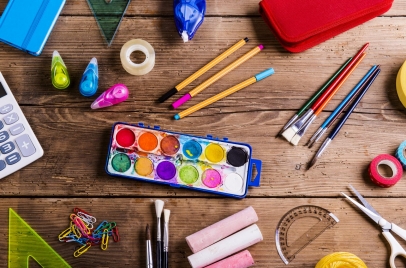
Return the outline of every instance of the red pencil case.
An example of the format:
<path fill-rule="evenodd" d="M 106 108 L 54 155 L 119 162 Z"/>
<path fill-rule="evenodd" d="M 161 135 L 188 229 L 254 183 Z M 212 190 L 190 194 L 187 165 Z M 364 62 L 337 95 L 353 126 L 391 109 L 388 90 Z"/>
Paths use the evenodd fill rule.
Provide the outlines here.
<path fill-rule="evenodd" d="M 389 10 L 394 0 L 294 0 L 262 0 L 260 3 L 260 13 L 267 24 L 285 49 L 291 52 L 301 52 L 356 26 L 384 13 Z"/>

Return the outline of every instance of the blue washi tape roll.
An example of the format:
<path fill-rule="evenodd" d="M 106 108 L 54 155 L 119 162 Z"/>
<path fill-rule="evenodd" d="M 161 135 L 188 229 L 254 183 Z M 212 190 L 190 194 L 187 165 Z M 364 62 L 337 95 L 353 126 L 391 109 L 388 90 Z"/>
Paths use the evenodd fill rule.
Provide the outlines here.
<path fill-rule="evenodd" d="M 406 157 L 404 155 L 405 150 L 406 146 L 406 141 L 403 141 L 400 145 L 396 151 L 395 155 L 397 159 L 398 159 L 402 166 L 405 171 L 406 169 Z"/>

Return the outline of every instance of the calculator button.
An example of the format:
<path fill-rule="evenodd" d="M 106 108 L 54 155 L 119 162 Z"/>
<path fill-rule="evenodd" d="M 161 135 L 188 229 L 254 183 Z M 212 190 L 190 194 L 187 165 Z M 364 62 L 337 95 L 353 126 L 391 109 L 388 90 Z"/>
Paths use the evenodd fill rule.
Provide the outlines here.
<path fill-rule="evenodd" d="M 0 134 L 0 143 L 2 143 L 6 141 L 7 139 L 8 141 L 9 135 L 7 131 L 1 131 Z"/>
<path fill-rule="evenodd" d="M 9 129 L 10 133 L 15 136 L 16 135 L 17 135 L 23 132 L 25 129 L 22 123 L 19 123 L 13 126 Z"/>
<path fill-rule="evenodd" d="M 16 153 L 13 153 L 7 156 L 5 159 L 8 165 L 12 165 L 20 161 L 21 159 L 21 157 L 19 153 L 15 152 Z"/>
<path fill-rule="evenodd" d="M 0 171 L 4 169 L 6 167 L 6 163 L 2 160 L 0 160 Z"/>
<path fill-rule="evenodd" d="M 18 113 L 12 113 L 8 115 L 3 118 L 6 124 L 9 125 L 13 124 L 14 123 L 19 120 L 19 118 L 17 114 Z"/>
<path fill-rule="evenodd" d="M 31 139 L 30 139 L 28 134 L 24 134 L 16 138 L 15 142 L 16 140 L 17 145 L 21 152 L 24 157 L 30 156 L 36 152 L 36 150 L 32 143 Z"/>
<path fill-rule="evenodd" d="M 13 106 L 11 104 L 7 104 L 1 107 L 0 108 L 0 114 L 5 114 L 9 112 L 13 109 Z"/>
<path fill-rule="evenodd" d="M 10 153 L 11 152 L 15 149 L 15 146 L 13 142 L 7 142 L 7 143 L 0 145 L 0 149 L 1 153 L 6 154 Z"/>

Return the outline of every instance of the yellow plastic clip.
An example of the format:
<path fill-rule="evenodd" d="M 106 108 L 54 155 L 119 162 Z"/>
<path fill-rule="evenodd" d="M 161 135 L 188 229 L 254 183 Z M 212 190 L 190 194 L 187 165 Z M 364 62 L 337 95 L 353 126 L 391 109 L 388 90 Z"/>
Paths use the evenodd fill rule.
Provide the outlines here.
<path fill-rule="evenodd" d="M 108 229 L 103 229 L 103 233 L 102 238 L 101 248 L 102 250 L 106 250 L 108 246 L 108 241 L 109 237 L 108 233 L 109 233 Z"/>
<path fill-rule="evenodd" d="M 75 251 L 73 255 L 75 256 L 73 257 L 78 257 L 84 253 L 91 247 L 91 243 L 89 242 L 87 242 L 87 243 Z"/>
<path fill-rule="evenodd" d="M 70 234 L 72 231 L 70 226 L 69 228 L 68 228 L 61 233 L 60 233 L 58 237 L 59 239 L 59 241 L 63 241 L 63 237 L 64 238 Z"/>

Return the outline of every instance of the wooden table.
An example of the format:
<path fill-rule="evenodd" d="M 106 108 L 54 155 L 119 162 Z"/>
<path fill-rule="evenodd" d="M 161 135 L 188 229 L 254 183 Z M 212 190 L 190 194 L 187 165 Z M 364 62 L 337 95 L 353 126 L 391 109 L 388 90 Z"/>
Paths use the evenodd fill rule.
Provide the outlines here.
<path fill-rule="evenodd" d="M 45 151 L 43 158 L 0 181 L 0 223 L 3 227 L 0 242 L 0 263 L 6 268 L 8 243 L 8 208 L 12 208 L 36 230 L 72 267 L 145 267 L 144 229 L 147 223 L 156 225 L 153 201 L 160 198 L 171 211 L 170 228 L 170 267 L 189 267 L 187 259 L 191 252 L 185 241 L 185 237 L 248 206 L 253 206 L 259 215 L 259 225 L 265 240 L 249 248 L 256 262 L 256 267 L 285 267 L 275 249 L 274 234 L 277 223 L 286 212 L 299 205 L 316 204 L 333 212 L 340 220 L 336 226 L 326 231 L 297 255 L 289 267 L 313 267 L 325 255 L 339 251 L 355 253 L 370 267 L 388 267 L 389 246 L 374 223 L 344 200 L 340 192 L 348 192 L 349 183 L 359 190 L 384 217 L 405 228 L 406 180 L 389 189 L 378 188 L 370 180 L 366 171 L 370 162 L 377 154 L 392 153 L 405 138 L 406 115 L 396 93 L 395 81 L 398 70 L 406 58 L 405 42 L 406 28 L 406 0 L 395 1 L 389 12 L 302 53 L 292 54 L 283 50 L 258 14 L 258 0 L 222 1 L 207 0 L 208 11 L 205 21 L 192 41 L 184 44 L 175 29 L 171 1 L 132 1 L 111 47 L 107 47 L 85 0 L 68 0 L 40 57 L 34 57 L 0 43 L 0 68 Z M 117 121 L 160 125 L 162 129 L 202 136 L 207 134 L 252 144 L 254 157 L 263 160 L 261 187 L 250 189 L 246 199 L 238 200 L 185 190 L 111 177 L 106 174 L 104 167 L 112 124 Z M 168 108 L 169 102 L 158 106 L 155 101 L 158 97 L 243 37 L 250 37 L 250 42 L 223 63 L 192 83 L 185 92 L 197 85 L 256 45 L 262 43 L 265 49 L 196 97 L 188 105 L 197 103 L 269 67 L 276 69 L 274 75 L 179 121 L 172 120 L 173 111 Z M 366 42 L 370 43 L 368 55 L 296 147 L 273 137 L 301 105 L 351 56 Z M 315 167 L 309 171 L 305 167 L 321 144 L 310 150 L 302 145 L 373 64 L 381 64 L 382 71 L 377 80 Z M 107 252 L 94 247 L 78 259 L 73 257 L 74 245 L 59 242 L 57 236 L 69 224 L 68 215 L 75 206 L 91 212 L 99 219 L 116 221 L 120 229 L 121 242 L 109 245 Z M 125 83 L 131 91 L 130 98 L 120 105 L 101 110 L 91 110 L 90 105 L 95 98 L 85 98 L 78 92 L 78 83 L 91 57 L 98 57 L 100 78 L 98 94 L 116 83 Z M 145 39 L 155 48 L 157 64 L 148 75 L 132 76 L 123 70 L 119 57 L 120 49 L 125 42 L 137 38 Z M 69 90 L 57 90 L 51 85 L 50 74 L 52 50 L 58 50 L 68 67 L 72 82 Z M 7 0 L 0 0 L 0 10 L 4 10 Z M 308 222 L 298 222 L 297 227 L 310 226 Z M 400 259 L 397 264 L 404 267 L 406 263 Z"/>

